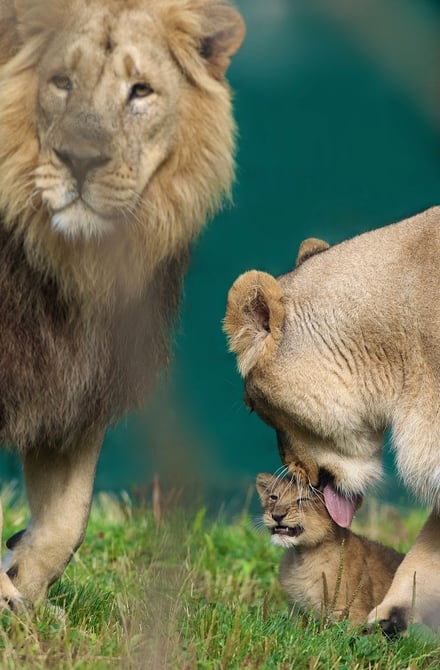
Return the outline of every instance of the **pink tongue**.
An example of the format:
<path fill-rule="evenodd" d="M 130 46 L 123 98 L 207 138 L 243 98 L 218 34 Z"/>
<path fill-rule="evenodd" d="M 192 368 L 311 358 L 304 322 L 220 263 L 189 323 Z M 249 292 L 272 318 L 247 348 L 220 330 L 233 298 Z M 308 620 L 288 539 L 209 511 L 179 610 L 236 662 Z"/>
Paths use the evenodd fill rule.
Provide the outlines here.
<path fill-rule="evenodd" d="M 355 512 L 355 501 L 347 499 L 340 494 L 329 484 L 325 486 L 323 491 L 325 504 L 328 512 L 333 520 L 340 526 L 346 528 L 350 526 Z"/>

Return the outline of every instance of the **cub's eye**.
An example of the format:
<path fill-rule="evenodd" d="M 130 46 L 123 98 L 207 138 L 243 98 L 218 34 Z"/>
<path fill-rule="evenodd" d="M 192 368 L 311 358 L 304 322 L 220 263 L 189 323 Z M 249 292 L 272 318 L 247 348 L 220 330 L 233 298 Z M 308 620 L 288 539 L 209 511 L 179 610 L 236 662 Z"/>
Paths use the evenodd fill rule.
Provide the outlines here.
<path fill-rule="evenodd" d="M 274 494 L 273 494 L 269 496 L 269 499 L 272 501 L 276 501 L 278 500 L 278 496 Z"/>
<path fill-rule="evenodd" d="M 68 91 L 72 90 L 72 82 L 70 78 L 66 75 L 56 75 L 52 77 L 51 82 L 54 86 L 60 90 Z"/>
<path fill-rule="evenodd" d="M 155 93 L 153 89 L 148 83 L 144 82 L 138 82 L 131 87 L 129 94 L 129 100 L 147 97 L 153 93 Z"/>

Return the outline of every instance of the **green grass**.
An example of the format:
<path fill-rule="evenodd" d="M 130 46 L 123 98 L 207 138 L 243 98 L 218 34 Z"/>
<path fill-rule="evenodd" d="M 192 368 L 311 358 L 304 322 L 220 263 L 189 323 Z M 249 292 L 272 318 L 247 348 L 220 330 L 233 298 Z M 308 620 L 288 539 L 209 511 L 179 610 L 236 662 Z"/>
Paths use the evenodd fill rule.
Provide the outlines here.
<path fill-rule="evenodd" d="M 407 636 L 389 642 L 378 631 L 368 635 L 343 623 L 331 626 L 291 616 L 277 581 L 277 572 L 282 550 L 271 546 L 267 534 L 256 530 L 247 516 L 230 523 L 207 520 L 202 509 L 194 515 L 175 508 L 163 514 L 161 522 L 148 506 L 133 507 L 126 495 L 119 499 L 103 496 L 95 502 L 86 540 L 59 582 L 53 586 L 47 604 L 19 617 L 9 612 L 3 613 L 0 629 L 0 665 L 2 669 L 55 669 L 145 668 L 149 670 L 246 670 L 381 669 L 386 670 L 440 668 L 440 645 L 437 639 L 422 627 L 414 627 Z M 392 537 L 399 548 L 407 549 L 423 520 L 423 512 L 413 512 L 402 522 L 396 515 L 389 520 L 374 506 L 359 516 L 358 529 L 366 529 L 379 540 Z M 23 526 L 26 517 L 24 505 L 6 513 L 6 537 Z"/>

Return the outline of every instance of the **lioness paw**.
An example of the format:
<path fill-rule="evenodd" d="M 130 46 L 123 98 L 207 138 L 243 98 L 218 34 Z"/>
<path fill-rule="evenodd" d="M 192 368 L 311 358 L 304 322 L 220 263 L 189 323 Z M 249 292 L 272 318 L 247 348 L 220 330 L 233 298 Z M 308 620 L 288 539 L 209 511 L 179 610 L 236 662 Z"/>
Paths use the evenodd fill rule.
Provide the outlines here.
<path fill-rule="evenodd" d="M 389 638 L 392 638 L 406 631 L 410 622 L 410 611 L 408 608 L 400 606 L 391 606 L 386 607 L 376 607 L 370 614 L 368 620 L 370 630 L 372 629 L 374 624 L 378 624 L 384 635 Z"/>

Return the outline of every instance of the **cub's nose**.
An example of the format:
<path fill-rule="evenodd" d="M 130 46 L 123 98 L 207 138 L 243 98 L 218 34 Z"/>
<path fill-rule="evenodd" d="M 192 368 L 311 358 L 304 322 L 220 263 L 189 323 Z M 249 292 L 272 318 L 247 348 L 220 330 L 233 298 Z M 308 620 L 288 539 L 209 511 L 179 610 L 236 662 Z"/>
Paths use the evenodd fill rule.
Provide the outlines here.
<path fill-rule="evenodd" d="M 110 161 L 110 158 L 99 153 L 87 155 L 79 155 L 67 150 L 54 148 L 54 152 L 57 157 L 69 170 L 76 181 L 78 186 L 78 190 L 81 191 L 83 185 L 87 175 L 92 170 L 104 166 Z"/>
<path fill-rule="evenodd" d="M 275 522 L 279 525 L 280 525 L 284 518 L 285 518 L 286 514 L 272 514 L 272 517 Z"/>

